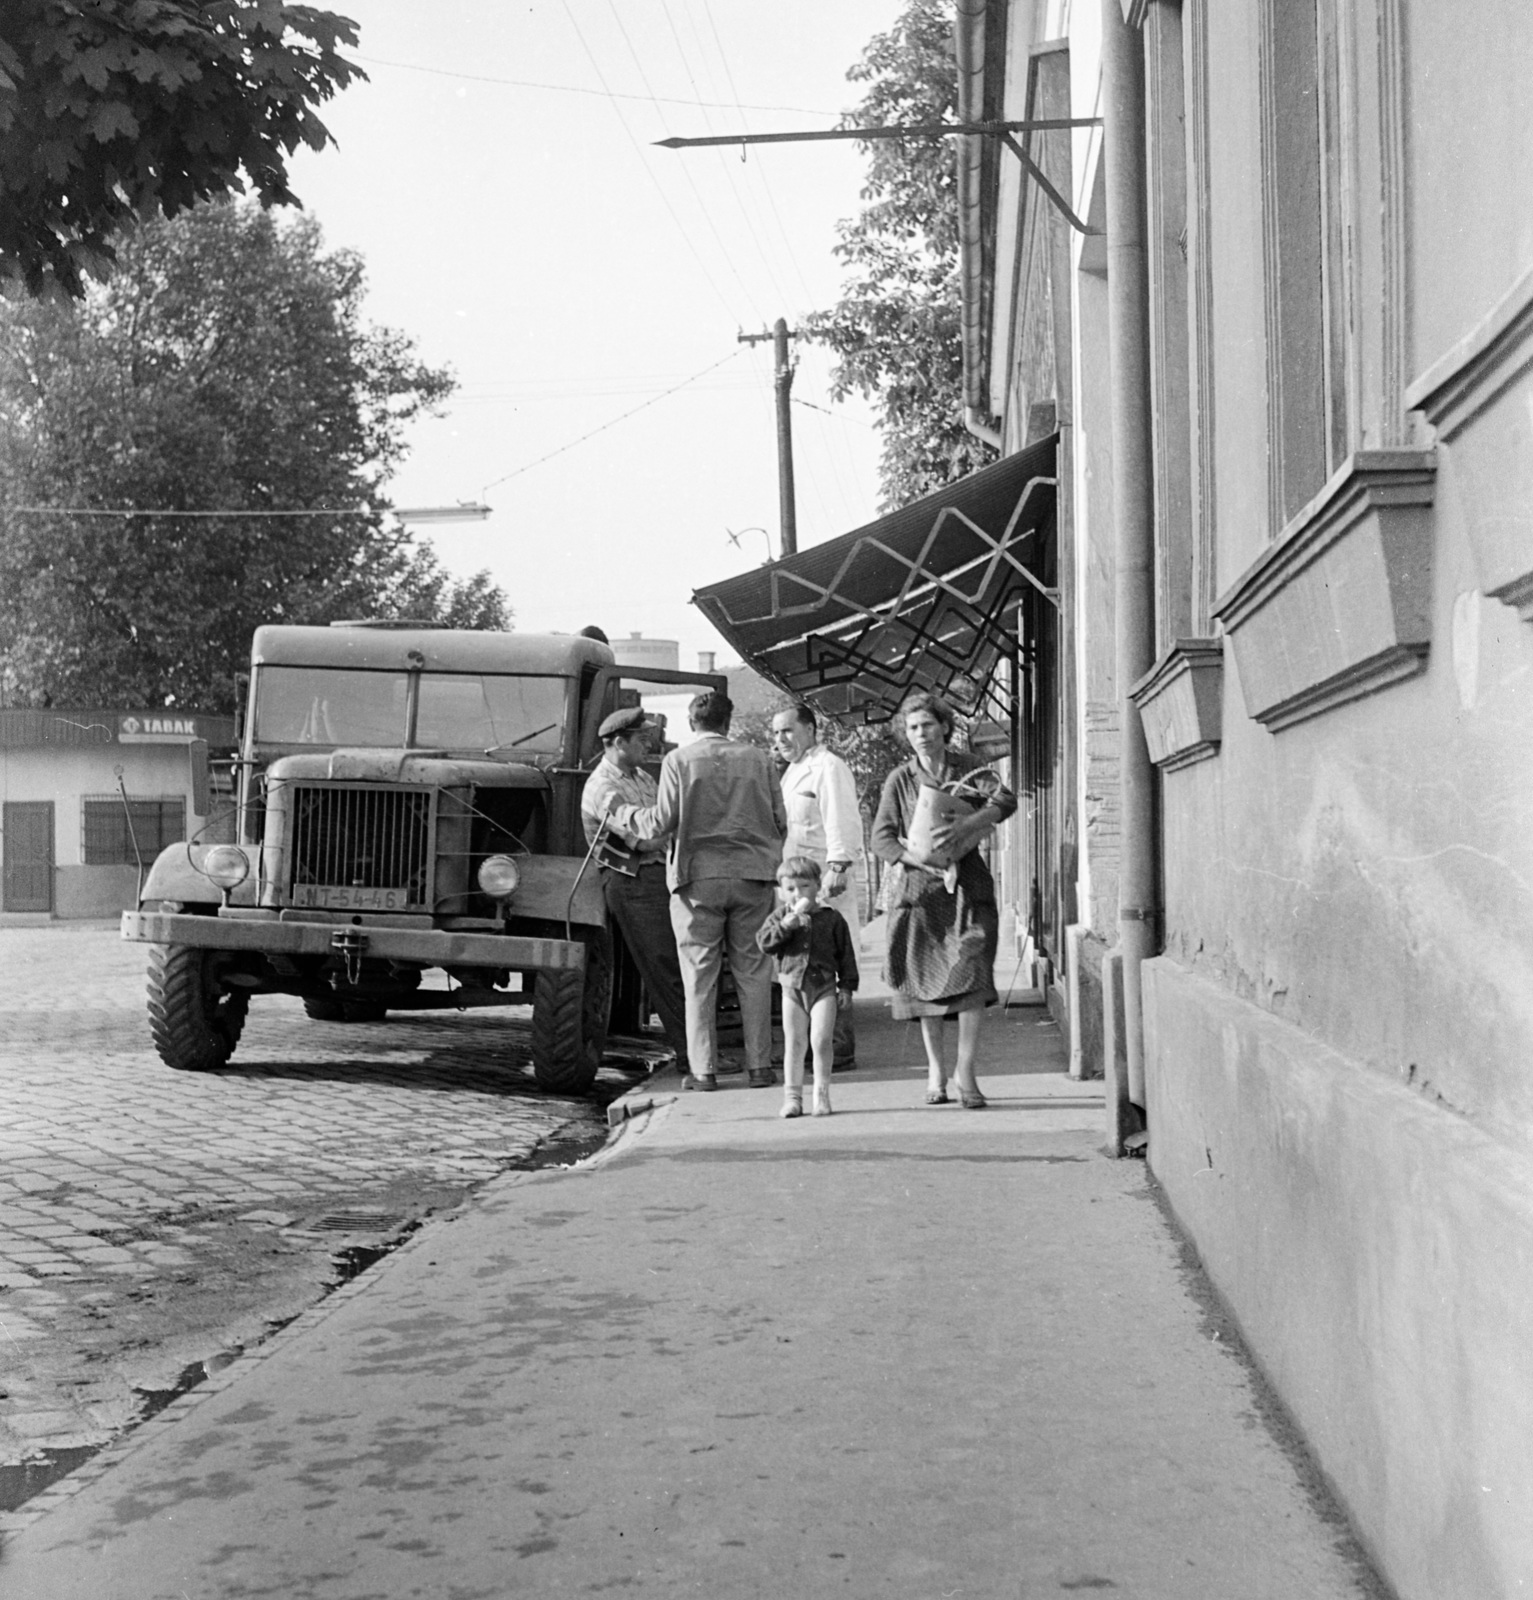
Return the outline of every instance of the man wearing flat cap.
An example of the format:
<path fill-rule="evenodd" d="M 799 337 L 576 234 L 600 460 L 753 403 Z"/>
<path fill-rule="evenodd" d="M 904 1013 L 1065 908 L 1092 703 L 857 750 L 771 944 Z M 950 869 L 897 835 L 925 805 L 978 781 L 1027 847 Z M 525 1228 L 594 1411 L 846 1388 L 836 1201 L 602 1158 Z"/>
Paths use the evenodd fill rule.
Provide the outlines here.
<path fill-rule="evenodd" d="M 670 910 L 664 858 L 669 836 L 637 841 L 623 866 L 602 865 L 601 882 L 608 913 L 622 933 L 683 1073 L 689 1072 L 684 993 Z M 595 838 L 600 822 L 612 804 L 653 807 L 657 794 L 656 781 L 642 768 L 655 727 L 641 707 L 620 710 L 606 717 L 597 731 L 604 747 L 603 758 L 586 782 L 580 807 L 588 844 Z"/>
<path fill-rule="evenodd" d="M 667 878 L 672 894 L 670 908 L 685 990 L 690 1072 L 683 1087 L 710 1091 L 717 1088 L 718 1061 L 715 1004 L 721 965 L 727 957 L 739 996 L 748 1080 L 753 1088 L 772 1085 L 770 1003 L 771 963 L 755 938 L 774 905 L 774 882 L 787 829 L 782 793 L 768 754 L 755 746 L 727 737 L 734 705 L 724 693 L 711 690 L 692 699 L 687 714 L 696 740 L 665 755 L 654 802 L 639 807 L 614 798 L 607 811 L 626 840 L 670 840 Z"/>

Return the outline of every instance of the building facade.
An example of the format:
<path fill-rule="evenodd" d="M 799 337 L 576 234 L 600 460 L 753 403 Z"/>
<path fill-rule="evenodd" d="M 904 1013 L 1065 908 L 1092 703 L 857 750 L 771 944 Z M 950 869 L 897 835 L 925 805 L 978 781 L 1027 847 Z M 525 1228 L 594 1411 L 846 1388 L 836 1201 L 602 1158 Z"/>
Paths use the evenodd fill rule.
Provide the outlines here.
<path fill-rule="evenodd" d="M 142 876 L 163 846 L 190 838 L 233 838 L 233 792 L 229 771 L 236 731 L 233 718 L 157 710 L 0 708 L 0 884 L 0 914 L 73 918 L 110 916 L 135 906 Z"/>
<path fill-rule="evenodd" d="M 1078 124 L 960 140 L 968 415 L 1013 454 L 1058 429 L 1058 617 L 1030 638 L 1054 670 L 1055 835 L 1038 841 L 1062 954 L 1054 988 L 1080 1068 L 1112 1079 L 1115 1142 L 1146 1132 L 1152 1169 L 1261 1363 L 1401 1600 L 1476 1600 L 1533 1590 L 1533 815 L 1533 193 L 1510 176 L 1527 170 L 1533 10 L 1508 0 L 1463 9 L 1417 0 L 960 0 L 955 20 L 965 119 Z"/>

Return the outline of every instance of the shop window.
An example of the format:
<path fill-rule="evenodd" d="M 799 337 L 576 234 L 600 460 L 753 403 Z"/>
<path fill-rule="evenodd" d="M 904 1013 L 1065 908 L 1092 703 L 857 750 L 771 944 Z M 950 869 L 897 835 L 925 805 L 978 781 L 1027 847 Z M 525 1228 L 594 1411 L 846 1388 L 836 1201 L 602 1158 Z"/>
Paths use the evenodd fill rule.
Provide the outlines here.
<path fill-rule="evenodd" d="M 165 846 L 186 839 L 185 797 L 128 797 L 126 803 L 121 794 L 82 797 L 82 860 L 85 865 L 136 865 L 141 858 L 147 866 Z"/>

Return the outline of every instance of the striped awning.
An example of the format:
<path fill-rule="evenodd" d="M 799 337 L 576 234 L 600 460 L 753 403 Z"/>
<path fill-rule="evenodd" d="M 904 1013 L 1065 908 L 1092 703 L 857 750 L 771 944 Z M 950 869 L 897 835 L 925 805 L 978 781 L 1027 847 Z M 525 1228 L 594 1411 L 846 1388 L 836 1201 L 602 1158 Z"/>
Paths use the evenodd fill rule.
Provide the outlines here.
<path fill-rule="evenodd" d="M 1026 589 L 1055 598 L 1047 580 L 1054 523 L 1056 436 L 1051 436 L 872 523 L 828 542 L 695 592 L 693 600 L 748 664 L 792 695 L 833 716 L 868 722 L 885 722 L 912 691 L 935 690 L 968 714 L 998 714 L 996 670 L 1015 645 L 1015 604 Z"/>

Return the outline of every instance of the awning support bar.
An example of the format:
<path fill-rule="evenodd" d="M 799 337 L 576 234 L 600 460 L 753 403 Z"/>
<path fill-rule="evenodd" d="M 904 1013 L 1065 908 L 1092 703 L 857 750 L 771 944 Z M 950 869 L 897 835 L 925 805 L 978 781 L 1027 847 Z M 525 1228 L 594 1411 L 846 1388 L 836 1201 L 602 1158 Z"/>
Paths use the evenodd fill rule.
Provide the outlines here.
<path fill-rule="evenodd" d="M 1056 611 L 1060 611 L 1059 589 L 1045 586 L 1037 576 L 1024 566 L 1014 563 L 1014 570 L 1035 588 L 1037 592 L 1053 605 Z"/>
<path fill-rule="evenodd" d="M 1058 210 L 1075 230 L 1085 236 L 1096 236 L 1102 234 L 1104 230 L 1092 227 L 1077 216 L 1066 200 L 1010 132 L 1003 131 L 999 136 Z"/>

